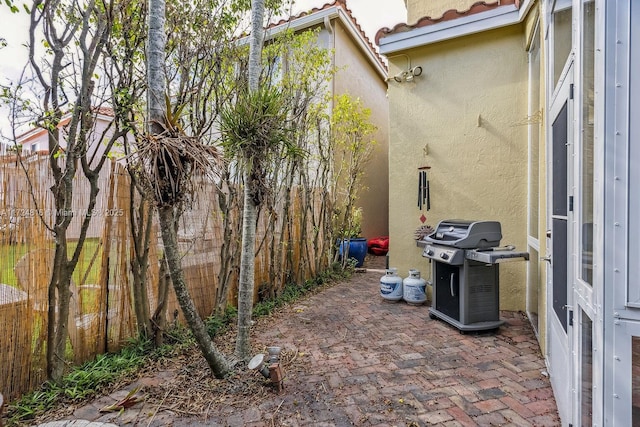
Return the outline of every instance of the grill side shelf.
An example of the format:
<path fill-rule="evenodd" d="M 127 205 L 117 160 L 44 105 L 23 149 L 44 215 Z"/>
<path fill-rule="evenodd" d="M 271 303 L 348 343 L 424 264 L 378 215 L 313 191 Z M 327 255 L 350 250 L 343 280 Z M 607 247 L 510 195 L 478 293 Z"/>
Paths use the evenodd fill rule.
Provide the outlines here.
<path fill-rule="evenodd" d="M 489 264 L 494 264 L 507 261 L 516 261 L 520 259 L 529 260 L 529 252 L 524 252 L 509 250 L 465 250 L 465 258 L 467 259 Z"/>

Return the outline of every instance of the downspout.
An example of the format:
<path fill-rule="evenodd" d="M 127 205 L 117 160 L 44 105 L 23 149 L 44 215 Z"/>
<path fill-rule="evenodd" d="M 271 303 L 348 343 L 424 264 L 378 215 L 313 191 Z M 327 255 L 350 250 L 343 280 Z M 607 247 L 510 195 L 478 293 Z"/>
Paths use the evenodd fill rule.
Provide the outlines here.
<path fill-rule="evenodd" d="M 324 21 L 324 26 L 325 28 L 331 36 L 331 46 L 333 53 L 331 57 L 331 62 L 332 70 L 335 70 L 335 66 L 336 60 L 335 61 L 336 53 L 336 37 L 334 29 L 331 24 L 331 20 L 329 16 L 325 14 Z M 335 84 L 336 77 L 336 73 L 331 80 L 331 85 L 330 89 L 331 93 L 330 110 L 332 117 L 334 108 L 335 98 L 335 90 L 336 82 Z"/>

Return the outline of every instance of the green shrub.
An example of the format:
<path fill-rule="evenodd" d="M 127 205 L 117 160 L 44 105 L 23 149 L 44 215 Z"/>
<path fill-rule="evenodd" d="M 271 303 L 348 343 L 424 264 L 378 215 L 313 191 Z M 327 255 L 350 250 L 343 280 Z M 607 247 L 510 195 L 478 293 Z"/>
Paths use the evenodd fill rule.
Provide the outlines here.
<path fill-rule="evenodd" d="M 205 324 L 208 332 L 211 337 L 214 337 L 219 334 L 225 332 L 230 324 L 234 323 L 237 317 L 237 308 L 229 305 L 225 310 L 225 312 L 221 315 L 211 316 L 205 320 Z"/>
<path fill-rule="evenodd" d="M 104 388 L 137 371 L 151 360 L 169 356 L 174 353 L 178 346 L 164 346 L 154 349 L 150 341 L 132 340 L 119 352 L 99 355 L 93 360 L 74 368 L 64 377 L 60 383 L 47 382 L 40 389 L 25 395 L 8 407 L 8 425 L 11 426 L 23 423 L 54 408 L 58 404 L 67 402 L 69 403 L 83 401 L 99 394 Z"/>
<path fill-rule="evenodd" d="M 294 302 L 309 292 L 322 285 L 333 281 L 349 277 L 354 270 L 354 263 L 349 264 L 346 268 L 342 268 L 341 264 L 337 262 L 331 265 L 330 268 L 313 278 L 308 280 L 301 284 L 289 284 L 285 286 L 280 294 L 275 298 L 258 302 L 254 307 L 252 316 L 257 317 L 269 315 L 276 309 L 287 304 Z"/>

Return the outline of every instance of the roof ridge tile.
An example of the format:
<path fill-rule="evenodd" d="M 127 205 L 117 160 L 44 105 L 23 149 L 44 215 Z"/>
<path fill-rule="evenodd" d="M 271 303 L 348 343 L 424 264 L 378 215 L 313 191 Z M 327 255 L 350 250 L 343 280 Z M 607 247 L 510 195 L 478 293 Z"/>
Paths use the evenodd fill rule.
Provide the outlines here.
<path fill-rule="evenodd" d="M 292 22 L 297 19 L 328 9 L 331 7 L 339 7 L 344 10 L 345 13 L 363 39 L 365 43 L 385 70 L 387 70 L 387 65 L 377 50 L 374 44 L 364 32 L 361 26 L 347 5 L 347 0 L 333 0 L 319 7 L 314 7 L 307 11 L 303 11 L 288 18 L 284 18 L 275 23 L 271 23 L 266 26 L 266 29 L 271 29 Z"/>
<path fill-rule="evenodd" d="M 419 28 L 472 15 L 479 13 L 488 11 L 502 6 L 511 5 L 515 5 L 518 9 L 520 6 L 520 0 L 497 0 L 493 2 L 479 1 L 474 3 L 466 10 L 449 9 L 443 12 L 441 16 L 437 18 L 433 18 L 429 16 L 425 16 L 418 19 L 415 24 L 401 23 L 396 24 L 393 28 L 384 27 L 376 31 L 375 42 L 379 46 L 380 39 L 390 35 L 410 31 Z"/>

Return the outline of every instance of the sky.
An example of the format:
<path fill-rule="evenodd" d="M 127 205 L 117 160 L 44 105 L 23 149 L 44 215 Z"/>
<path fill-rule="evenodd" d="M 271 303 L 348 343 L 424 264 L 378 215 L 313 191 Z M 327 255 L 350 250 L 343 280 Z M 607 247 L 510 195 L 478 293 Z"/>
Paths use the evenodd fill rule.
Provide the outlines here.
<path fill-rule="evenodd" d="M 372 42 L 374 44 L 375 35 L 378 29 L 385 27 L 391 28 L 396 24 L 402 22 L 406 22 L 406 8 L 404 4 L 404 0 L 347 0 L 347 6 Z M 311 9 L 313 7 L 320 7 L 326 3 L 331 3 L 333 0 L 297 0 L 292 13 L 296 14 L 302 11 Z"/>
<path fill-rule="evenodd" d="M 13 80 L 19 75 L 27 60 L 26 48 L 24 46 L 27 40 L 28 28 L 28 18 L 25 12 L 14 14 L 10 13 L 4 2 L 0 2 L 0 38 L 4 38 L 7 42 L 6 46 L 0 49 L 0 83 L 6 84 L 8 80 Z M 385 27 L 392 27 L 399 22 L 406 22 L 406 9 L 403 0 L 347 0 L 347 6 L 373 44 L 375 45 L 375 35 L 378 29 Z M 327 3 L 331 3 L 334 0 L 296 0 L 292 10 L 294 15 L 309 10 L 314 7 L 320 7 Z M 8 134 L 7 128 L 8 124 L 7 113 L 4 108 L 0 108 L 0 133 Z"/>

